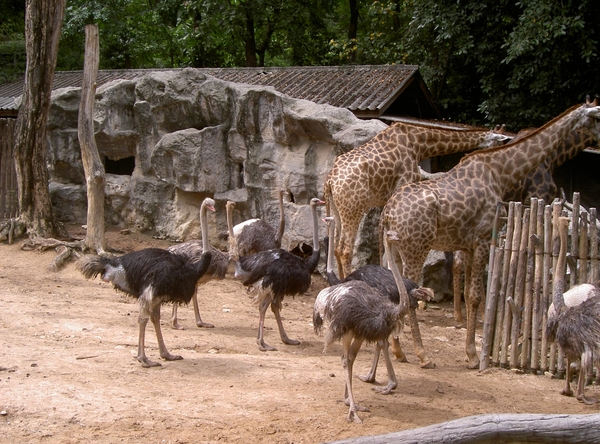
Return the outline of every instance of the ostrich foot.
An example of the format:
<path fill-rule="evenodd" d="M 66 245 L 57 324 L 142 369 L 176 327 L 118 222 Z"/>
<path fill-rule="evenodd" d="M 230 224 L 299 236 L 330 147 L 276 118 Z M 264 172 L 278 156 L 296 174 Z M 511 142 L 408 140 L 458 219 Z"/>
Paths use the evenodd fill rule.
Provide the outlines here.
<path fill-rule="evenodd" d="M 358 375 L 358 378 L 362 381 L 368 383 L 372 383 L 376 382 L 375 379 L 375 374 L 371 372 L 370 372 L 366 375 Z"/>
<path fill-rule="evenodd" d="M 356 410 L 350 408 L 347 417 L 347 421 L 349 422 L 353 422 L 358 424 L 362 424 L 362 420 L 359 417 Z"/>
<path fill-rule="evenodd" d="M 166 351 L 163 353 L 161 353 L 161 358 L 162 358 L 167 361 L 183 360 L 183 357 L 180 355 L 173 355 Z"/>
<path fill-rule="evenodd" d="M 197 321 L 199 322 L 196 322 L 197 327 L 202 328 L 214 328 L 214 325 L 209 323 L 206 323 L 202 321 Z"/>
<path fill-rule="evenodd" d="M 594 405 L 599 402 L 598 401 L 596 398 L 591 398 L 587 397 L 584 395 L 578 395 L 577 397 L 578 401 L 582 402 L 587 405 Z"/>
<path fill-rule="evenodd" d="M 277 351 L 277 348 L 276 348 L 265 343 L 264 340 L 258 339 L 257 338 L 257 343 L 259 347 L 259 350 L 264 351 Z"/>
<path fill-rule="evenodd" d="M 562 390 L 561 389 L 560 394 L 564 396 L 569 396 L 570 398 L 574 394 L 572 389 L 566 389 L 566 388 Z"/>
<path fill-rule="evenodd" d="M 163 365 L 158 362 L 151 361 L 145 356 L 138 356 L 137 359 L 142 365 L 145 368 L 156 367 L 161 366 Z"/>
<path fill-rule="evenodd" d="M 186 329 L 184 327 L 179 325 L 177 321 L 177 319 L 175 319 L 171 321 L 171 328 L 174 329 L 178 330 L 182 330 Z"/>
<path fill-rule="evenodd" d="M 388 395 L 389 394 L 396 388 L 397 388 L 397 383 L 389 383 L 387 386 L 383 387 L 373 387 L 373 390 L 378 392 L 384 395 Z"/>

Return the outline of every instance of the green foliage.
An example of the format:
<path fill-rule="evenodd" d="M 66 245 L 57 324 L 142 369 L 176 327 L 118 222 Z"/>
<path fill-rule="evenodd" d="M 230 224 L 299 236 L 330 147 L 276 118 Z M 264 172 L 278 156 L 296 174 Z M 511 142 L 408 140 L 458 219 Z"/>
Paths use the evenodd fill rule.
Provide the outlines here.
<path fill-rule="evenodd" d="M 356 0 L 358 19 L 356 37 L 349 38 L 351 0 L 70 0 L 67 5 L 57 68 L 77 70 L 83 68 L 85 24 L 95 22 L 100 26 L 100 68 L 207 67 L 371 64 L 417 64 L 444 116 L 452 120 L 481 125 L 507 124 L 511 129 L 541 125 L 573 104 L 583 101 L 585 94 L 600 92 L 600 64 L 598 54 L 599 29 L 594 21 L 600 16 L 600 2 L 593 0 L 566 1 L 544 0 L 513 2 L 501 0 Z M 25 65 L 24 32 L 24 1 L 0 0 L 3 15 L 0 22 L 0 82 L 14 77 L 16 72 L 22 73 Z"/>

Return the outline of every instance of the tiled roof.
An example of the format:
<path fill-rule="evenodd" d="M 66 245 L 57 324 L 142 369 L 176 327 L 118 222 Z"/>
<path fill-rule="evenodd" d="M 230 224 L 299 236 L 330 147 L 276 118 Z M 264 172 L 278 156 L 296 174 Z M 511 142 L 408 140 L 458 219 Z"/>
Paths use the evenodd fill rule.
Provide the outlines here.
<path fill-rule="evenodd" d="M 260 85 L 268 85 L 289 96 L 349 109 L 358 115 L 362 112 L 370 114 L 374 117 L 379 117 L 414 79 L 421 83 L 417 65 L 350 65 L 346 66 L 229 68 L 196 68 L 200 71 L 226 81 Z M 97 86 L 116 79 L 133 79 L 153 71 L 168 71 L 172 69 L 139 69 L 137 70 L 99 70 L 97 78 Z M 53 89 L 71 86 L 80 87 L 82 82 L 82 71 L 57 71 L 54 78 Z M 4 105 L 4 99 L 22 95 L 23 81 L 10 84 L 0 85 L 0 107 Z"/>

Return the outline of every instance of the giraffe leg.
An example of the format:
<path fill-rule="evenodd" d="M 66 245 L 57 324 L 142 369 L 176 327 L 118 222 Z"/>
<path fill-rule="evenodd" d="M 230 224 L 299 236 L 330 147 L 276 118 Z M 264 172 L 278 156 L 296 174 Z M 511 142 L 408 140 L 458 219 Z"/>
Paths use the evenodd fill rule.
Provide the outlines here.
<path fill-rule="evenodd" d="M 416 314 L 416 309 L 410 308 L 408 313 L 409 321 L 411 327 L 411 331 L 413 339 L 413 343 L 415 348 L 415 354 L 419 357 L 421 364 L 420 363 L 421 368 L 427 368 L 425 369 L 435 368 L 435 363 L 432 362 L 428 356 L 424 348 L 420 332 L 418 321 Z"/>
<path fill-rule="evenodd" d="M 454 307 L 454 318 L 457 323 L 463 323 L 462 308 L 462 301 L 461 278 L 463 274 L 463 256 L 461 251 L 455 251 L 454 254 L 452 266 L 453 287 Z"/>
<path fill-rule="evenodd" d="M 488 258 L 489 251 L 486 247 L 486 243 L 484 242 L 478 244 L 472 257 L 472 261 L 469 260 L 469 256 L 466 257 L 465 268 L 470 271 L 470 278 L 468 292 L 466 292 L 468 300 L 466 346 L 466 352 L 469 363 L 467 368 L 472 369 L 479 368 L 479 358 L 476 351 L 475 338 L 477 323 L 477 312 L 484 292 L 483 277 L 483 272 L 485 268 L 485 264 Z"/>
<path fill-rule="evenodd" d="M 408 362 L 408 360 L 405 354 L 402 349 L 399 341 L 399 337 L 392 335 L 392 339 L 391 350 L 394 355 L 399 362 Z"/>
<path fill-rule="evenodd" d="M 581 357 L 581 363 L 579 376 L 578 380 L 577 391 L 577 399 L 587 405 L 592 405 L 597 403 L 599 401 L 595 398 L 589 398 L 585 396 L 585 386 L 587 375 L 587 371 L 592 363 L 592 354 L 590 350 L 585 350 Z"/>

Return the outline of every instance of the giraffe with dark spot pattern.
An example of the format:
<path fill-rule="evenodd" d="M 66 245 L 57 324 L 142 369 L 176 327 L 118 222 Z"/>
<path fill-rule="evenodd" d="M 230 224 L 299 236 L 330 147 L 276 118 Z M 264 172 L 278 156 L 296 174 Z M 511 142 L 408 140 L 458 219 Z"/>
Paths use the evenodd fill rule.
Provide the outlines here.
<path fill-rule="evenodd" d="M 469 361 L 468 368 L 478 368 L 479 362 L 475 345 L 477 310 L 484 293 L 483 274 L 488 258 L 492 227 L 496 206 L 508 190 L 546 159 L 573 130 L 579 129 L 587 133 L 596 140 L 600 140 L 600 109 L 594 102 L 571 108 L 527 136 L 503 146 L 479 151 L 465 156 L 457 166 L 442 176 L 434 179 L 405 185 L 397 189 L 384 207 L 381 219 L 381 227 L 384 232 L 391 230 L 397 232 L 399 237 L 398 247 L 402 263 L 401 274 L 419 283 L 424 262 L 429 250 L 450 251 L 461 250 L 465 252 L 466 271 L 465 298 L 467 302 L 467 324 L 466 353 Z"/>

